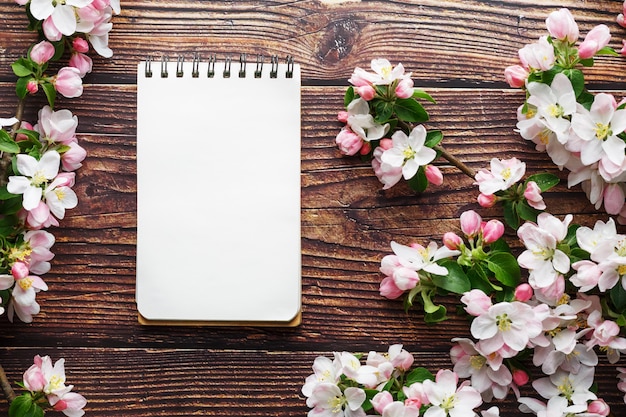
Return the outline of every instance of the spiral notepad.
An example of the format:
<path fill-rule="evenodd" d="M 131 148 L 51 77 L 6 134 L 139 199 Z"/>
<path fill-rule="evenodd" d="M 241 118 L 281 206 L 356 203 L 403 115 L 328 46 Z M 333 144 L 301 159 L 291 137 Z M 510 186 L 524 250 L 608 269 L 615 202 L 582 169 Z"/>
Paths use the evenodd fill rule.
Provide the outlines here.
<path fill-rule="evenodd" d="M 300 67 L 290 58 L 280 62 L 275 56 L 266 61 L 260 56 L 249 62 L 243 54 L 238 59 L 210 57 L 204 60 L 197 55 L 188 60 L 181 56 L 174 60 L 147 60 L 139 63 L 137 78 L 137 181 L 138 207 L 136 300 L 141 324 L 273 325 L 284 326 L 299 324 L 301 297 L 300 200 Z"/>

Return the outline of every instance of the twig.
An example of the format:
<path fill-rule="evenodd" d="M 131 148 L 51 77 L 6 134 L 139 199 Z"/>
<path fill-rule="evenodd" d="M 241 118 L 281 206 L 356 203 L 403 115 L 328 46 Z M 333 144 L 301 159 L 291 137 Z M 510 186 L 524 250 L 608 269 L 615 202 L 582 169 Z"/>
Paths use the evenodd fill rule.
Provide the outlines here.
<path fill-rule="evenodd" d="M 437 145 L 433 148 L 442 155 L 441 156 L 465 174 L 474 180 L 476 174 L 474 171 L 457 158 L 451 154 L 442 147 Z"/>
<path fill-rule="evenodd" d="M 0 364 L 0 385 L 5 396 L 9 404 L 16 398 L 16 395 L 6 375 L 2 366 Z"/>

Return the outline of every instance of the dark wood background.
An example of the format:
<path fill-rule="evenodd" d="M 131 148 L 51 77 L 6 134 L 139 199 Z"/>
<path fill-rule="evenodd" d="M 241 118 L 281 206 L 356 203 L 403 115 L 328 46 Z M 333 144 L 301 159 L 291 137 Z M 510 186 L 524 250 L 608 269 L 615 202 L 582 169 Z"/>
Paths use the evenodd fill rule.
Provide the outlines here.
<path fill-rule="evenodd" d="M 518 157 L 526 161 L 529 172 L 548 170 L 565 179 L 566 175 L 514 132 L 516 109 L 524 97 L 522 92 L 509 89 L 502 79 L 505 66 L 516 63 L 518 49 L 544 34 L 547 13 L 565 5 L 573 12 L 583 34 L 596 24 L 608 23 L 614 35 L 611 45 L 619 49 L 626 32 L 614 22 L 622 1 L 469 1 L 465 0 L 355 1 L 332 5 L 316 0 L 286 1 L 122 1 L 122 14 L 114 17 L 110 45 L 114 51 L 113 59 L 94 59 L 94 71 L 85 78 L 85 93 L 80 99 L 60 99 L 57 108 L 70 108 L 79 118 L 79 139 L 89 155 L 78 175 L 76 188 L 80 203 L 53 232 L 57 239 L 53 269 L 44 276 L 51 290 L 38 296 L 43 309 L 32 324 L 0 322 L 0 361 L 12 381 L 18 381 L 36 353 L 66 360 L 68 382 L 88 398 L 87 416 L 229 415 L 236 416 L 303 416 L 309 411 L 299 390 L 316 356 L 344 350 L 356 352 L 383 351 L 391 344 L 401 343 L 416 356 L 416 364 L 435 370 L 449 366 L 450 338 L 469 335 L 467 323 L 459 317 L 437 326 L 424 325 L 420 311 L 404 312 L 400 302 L 383 299 L 378 293 L 380 259 L 389 252 L 390 240 L 426 242 L 458 227 L 459 213 L 477 207 L 472 180 L 442 162 L 445 184 L 417 197 L 403 184 L 383 192 L 369 165 L 340 155 L 334 144 L 347 79 L 356 65 L 368 68 L 371 58 L 386 57 L 393 63 L 402 62 L 420 87 L 432 94 L 439 104 L 427 106 L 432 118 L 426 127 L 444 130 L 446 147 L 475 170 L 486 166 L 491 157 Z M 296 328 L 232 328 L 140 327 L 134 302 L 136 218 L 136 85 L 136 63 L 146 57 L 197 52 L 222 56 L 229 53 L 293 55 L 302 66 L 302 278 L 303 324 Z M 27 22 L 23 9 L 8 0 L 0 3 L 0 116 L 11 117 L 16 102 L 11 64 L 36 38 L 25 30 Z M 597 214 L 578 188 L 569 190 L 562 184 L 546 198 L 552 214 L 575 213 L 575 222 L 590 225 L 603 215 Z M 586 73 L 592 89 L 625 90 L 624 59 L 601 59 Z M 599 391 L 613 405 L 623 405 L 614 367 L 603 361 L 598 368 Z M 519 415 L 514 399 L 499 404 L 505 415 Z M 41 99 L 29 100 L 27 115 L 33 122 Z M 497 216 L 497 212 L 481 211 L 484 217 Z M 6 413 L 6 404 L 0 402 L 0 412 Z M 452 298 L 445 301 L 454 311 Z"/>

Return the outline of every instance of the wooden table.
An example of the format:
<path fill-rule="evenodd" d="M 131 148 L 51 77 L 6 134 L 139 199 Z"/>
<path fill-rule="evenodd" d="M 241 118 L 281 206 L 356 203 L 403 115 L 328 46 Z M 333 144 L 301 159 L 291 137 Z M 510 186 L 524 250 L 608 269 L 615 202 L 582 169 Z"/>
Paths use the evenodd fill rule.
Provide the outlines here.
<path fill-rule="evenodd" d="M 444 146 L 475 170 L 486 166 L 492 156 L 523 158 L 530 173 L 546 170 L 566 179 L 546 158 L 514 132 L 516 107 L 523 101 L 523 92 L 510 89 L 503 79 L 504 67 L 516 63 L 517 50 L 545 33 L 545 16 L 562 5 L 571 9 L 584 35 L 594 24 L 607 23 L 614 34 L 611 45 L 619 49 L 626 32 L 614 23 L 622 1 L 477 1 L 455 0 L 389 1 L 297 1 L 134 1 L 122 1 L 122 14 L 114 17 L 110 43 L 115 55 L 109 60 L 96 58 L 82 98 L 59 100 L 58 107 L 72 109 L 79 118 L 79 138 L 89 155 L 78 175 L 76 188 L 80 202 L 53 232 L 57 239 L 52 271 L 44 276 L 51 290 L 38 296 L 43 309 L 32 324 L 0 322 L 0 361 L 12 381 L 18 381 L 36 353 L 66 360 L 68 382 L 88 398 L 87 416 L 227 415 L 238 416 L 304 416 L 308 410 L 300 390 L 316 356 L 344 350 L 356 352 L 385 351 L 390 344 L 399 343 L 415 355 L 416 364 L 435 370 L 449 366 L 450 338 L 470 335 L 464 318 L 454 318 L 443 325 L 427 326 L 418 310 L 405 313 L 401 302 L 383 299 L 378 292 L 380 259 L 389 252 L 390 240 L 426 242 L 458 227 L 458 217 L 465 209 L 478 209 L 473 181 L 441 161 L 446 183 L 416 196 L 403 184 L 384 192 L 368 164 L 340 155 L 333 140 L 341 125 L 336 119 L 350 75 L 355 66 L 368 67 L 370 59 L 383 56 L 393 63 L 402 62 L 420 87 L 432 94 L 439 104 L 427 106 L 432 118 L 427 127 L 444 130 Z M 138 323 L 134 299 L 136 223 L 136 63 L 148 56 L 189 54 L 196 51 L 221 55 L 234 52 L 292 55 L 302 66 L 302 281 L 303 323 L 297 328 L 253 328 L 142 327 Z M 10 117 L 16 102 L 11 64 L 36 38 L 25 30 L 27 21 L 22 8 L 7 0 L 0 4 L 0 117 Z M 550 211 L 556 215 L 575 212 L 575 222 L 590 225 L 599 217 L 578 187 L 571 190 L 561 185 L 546 198 Z M 625 89 L 623 59 L 601 59 L 586 74 L 592 88 L 607 90 Z M 597 372 L 600 391 L 611 404 L 623 406 L 613 366 L 603 361 Z M 500 403 L 504 415 L 519 415 L 515 401 Z M 42 99 L 29 100 L 27 117 L 33 121 Z M 445 301 L 453 311 L 454 298 Z M 498 212 L 481 211 L 486 217 Z"/>

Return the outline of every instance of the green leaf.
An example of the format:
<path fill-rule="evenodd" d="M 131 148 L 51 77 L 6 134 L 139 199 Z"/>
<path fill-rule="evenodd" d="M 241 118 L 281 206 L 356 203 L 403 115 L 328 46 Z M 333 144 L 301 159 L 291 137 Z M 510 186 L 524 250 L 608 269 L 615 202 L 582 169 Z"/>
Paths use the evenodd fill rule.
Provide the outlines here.
<path fill-rule="evenodd" d="M 424 99 L 430 101 L 431 103 L 436 104 L 436 101 L 433 99 L 434 98 L 424 91 L 420 89 L 414 88 L 414 92 L 412 97 L 416 99 Z"/>
<path fill-rule="evenodd" d="M 558 177 L 552 174 L 546 173 L 538 173 L 540 174 L 535 174 L 528 177 L 525 183 L 528 184 L 529 181 L 534 181 L 542 192 L 544 192 L 557 185 L 560 181 Z"/>
<path fill-rule="evenodd" d="M 499 252 L 497 253 L 491 254 L 487 260 L 487 266 L 494 274 L 497 280 L 506 286 L 513 287 L 519 283 L 521 276 L 521 271 L 516 259 L 511 253 Z"/>
<path fill-rule="evenodd" d="M 38 405 L 34 402 L 32 396 L 28 393 L 22 395 L 15 398 L 12 402 L 9 408 L 9 417 L 42 417 L 44 414 L 44 410 Z"/>
<path fill-rule="evenodd" d="M 606 55 L 615 56 L 619 56 L 621 55 L 612 48 L 608 46 L 605 46 L 596 52 L 596 55 Z"/>
<path fill-rule="evenodd" d="M 569 256 L 572 263 L 583 260 L 589 260 L 590 258 L 590 254 L 586 251 L 580 248 L 575 247 L 571 249 Z"/>
<path fill-rule="evenodd" d="M 431 313 L 425 313 L 424 317 L 424 321 L 427 323 L 437 323 L 443 321 L 447 319 L 446 315 L 447 311 L 445 307 L 441 305 L 439 305 L 437 310 Z"/>
<path fill-rule="evenodd" d="M 3 200 L 0 206 L 0 213 L 7 215 L 11 215 L 15 214 L 20 211 L 22 207 L 22 203 L 23 199 L 21 195 L 15 197 L 12 199 Z"/>
<path fill-rule="evenodd" d="M 440 308 L 442 306 L 438 306 L 433 303 L 431 299 L 431 295 L 429 291 L 422 291 L 421 294 L 423 303 L 424 311 L 427 313 L 433 313 L 437 312 Z"/>
<path fill-rule="evenodd" d="M 427 369 L 422 367 L 417 367 L 410 372 L 406 375 L 406 379 L 405 386 L 409 386 L 417 382 L 421 383 L 427 380 L 434 380 L 435 378 L 433 374 Z"/>
<path fill-rule="evenodd" d="M 525 200 L 515 205 L 516 210 L 519 217 L 524 220 L 529 221 L 535 222 L 540 211 L 529 206 Z"/>
<path fill-rule="evenodd" d="M 37 141 L 38 143 L 40 135 L 38 132 L 32 130 L 26 129 L 19 129 L 15 132 L 27 136 L 29 140 Z"/>
<path fill-rule="evenodd" d="M 19 59 L 11 65 L 13 71 L 16 76 L 21 77 L 25 77 L 30 76 L 33 74 L 32 67 L 26 63 L 22 57 L 21 59 Z"/>
<path fill-rule="evenodd" d="M 570 79 L 576 96 L 577 97 L 584 91 L 585 87 L 585 83 L 584 76 L 581 70 L 577 69 L 567 69 L 562 72 Z"/>
<path fill-rule="evenodd" d="M 615 285 L 610 291 L 609 295 L 612 302 L 615 307 L 615 310 L 621 312 L 626 308 L 626 290 L 624 290 L 623 286 L 618 283 L 618 285 Z"/>
<path fill-rule="evenodd" d="M 425 142 L 425 146 L 432 148 L 439 144 L 443 139 L 443 133 L 439 130 L 433 130 L 427 132 Z"/>
<path fill-rule="evenodd" d="M 424 122 L 429 120 L 428 114 L 422 105 L 415 100 L 411 98 L 407 99 L 397 99 L 394 106 L 393 105 L 393 110 L 399 119 L 406 122 Z"/>
<path fill-rule="evenodd" d="M 42 87 L 47 98 L 49 104 L 51 108 L 54 108 L 54 105 L 56 97 L 56 91 L 53 84 L 51 83 L 46 82 L 42 84 Z"/>
<path fill-rule="evenodd" d="M 394 108 L 392 103 L 381 100 L 371 100 L 376 114 L 374 118 L 377 123 L 382 124 L 386 122 L 392 116 L 393 112 L 393 108 Z"/>
<path fill-rule="evenodd" d="M 13 193 L 8 192 L 7 187 L 6 185 L 2 187 L 0 187 L 0 200 L 6 200 L 17 197 L 16 196 L 16 194 L 11 194 Z"/>
<path fill-rule="evenodd" d="M 490 294 L 494 289 L 492 284 L 487 277 L 486 274 L 481 265 L 475 264 L 467 271 L 467 275 L 470 281 L 472 289 L 479 289 L 486 293 L 486 294 Z M 496 288 L 501 290 L 500 287 Z"/>
<path fill-rule="evenodd" d="M 10 136 L 6 131 L 0 129 L 0 151 L 14 154 L 20 152 L 20 148 L 14 140 Z"/>
<path fill-rule="evenodd" d="M 516 231 L 519 227 L 519 218 L 516 210 L 515 209 L 515 203 L 511 203 L 510 201 L 505 201 L 503 205 L 505 223 L 510 227 Z"/>
<path fill-rule="evenodd" d="M 354 100 L 355 96 L 354 88 L 351 85 L 347 90 L 344 97 L 344 106 L 346 107 Z"/>
<path fill-rule="evenodd" d="M 497 252 L 505 252 L 510 253 L 511 251 L 509 246 L 504 238 L 501 238 L 496 241 L 490 244 L 489 245 L 490 252 L 494 253 Z"/>
<path fill-rule="evenodd" d="M 583 66 L 584 67 L 592 67 L 594 64 L 594 60 L 593 58 L 589 58 L 587 59 L 582 59 L 579 61 Z"/>
<path fill-rule="evenodd" d="M 448 273 L 446 276 L 432 275 L 432 282 L 438 287 L 450 292 L 458 294 L 463 294 L 471 289 L 471 284 L 469 279 L 461 266 L 454 261 L 448 259 L 437 262 L 438 264 L 448 269 Z"/>
<path fill-rule="evenodd" d="M 28 92 L 27 85 L 31 78 L 29 77 L 23 77 L 18 79 L 16 82 L 16 92 L 17 96 L 21 99 L 23 99 L 27 96 Z"/>
<path fill-rule="evenodd" d="M 426 177 L 424 167 L 420 167 L 417 172 L 413 177 L 408 180 L 408 184 L 411 189 L 416 192 L 420 193 L 426 190 L 428 185 L 428 181 Z"/>
<path fill-rule="evenodd" d="M 563 239 L 562 243 L 570 247 L 576 247 L 577 243 L 576 232 L 581 226 L 577 224 L 570 224 L 568 228 L 568 230 L 565 239 Z"/>

